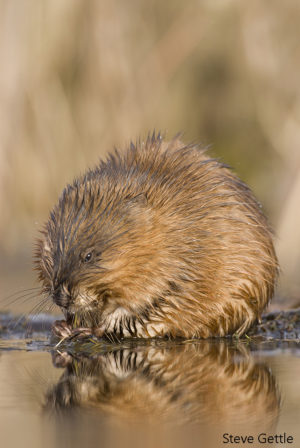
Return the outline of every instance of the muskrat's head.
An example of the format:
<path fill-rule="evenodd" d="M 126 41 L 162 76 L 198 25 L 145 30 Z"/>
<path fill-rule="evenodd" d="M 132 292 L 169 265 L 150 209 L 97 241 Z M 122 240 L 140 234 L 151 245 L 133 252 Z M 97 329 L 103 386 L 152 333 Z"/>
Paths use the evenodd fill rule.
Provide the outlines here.
<path fill-rule="evenodd" d="M 93 178 L 84 178 L 66 187 L 58 203 L 53 210 L 38 242 L 36 253 L 36 267 L 45 292 L 63 311 L 66 316 L 77 315 L 88 325 L 96 324 L 103 310 L 109 304 L 112 308 L 120 306 L 131 309 L 148 298 L 144 275 L 148 267 L 149 271 L 157 256 L 159 241 L 155 240 L 153 209 L 148 206 L 146 194 L 133 194 L 107 185 L 94 174 Z"/>

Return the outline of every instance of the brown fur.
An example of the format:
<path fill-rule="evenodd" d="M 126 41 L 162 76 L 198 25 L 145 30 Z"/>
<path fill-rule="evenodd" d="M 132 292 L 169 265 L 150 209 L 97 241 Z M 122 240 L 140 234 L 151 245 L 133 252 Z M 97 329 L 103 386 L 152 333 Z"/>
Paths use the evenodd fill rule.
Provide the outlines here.
<path fill-rule="evenodd" d="M 225 166 L 209 156 L 196 145 L 185 145 L 177 138 L 167 143 L 159 136 L 154 136 L 143 143 L 132 145 L 123 153 L 115 152 L 96 168 L 66 187 L 47 224 L 37 248 L 37 266 L 44 289 L 63 309 L 68 323 L 90 327 L 99 335 L 150 337 L 155 336 L 184 337 L 200 337 L 223 336 L 234 333 L 243 334 L 261 314 L 273 294 L 278 268 L 271 232 L 260 206 L 247 186 L 242 182 Z M 91 254 L 91 260 L 87 261 L 86 254 Z"/>

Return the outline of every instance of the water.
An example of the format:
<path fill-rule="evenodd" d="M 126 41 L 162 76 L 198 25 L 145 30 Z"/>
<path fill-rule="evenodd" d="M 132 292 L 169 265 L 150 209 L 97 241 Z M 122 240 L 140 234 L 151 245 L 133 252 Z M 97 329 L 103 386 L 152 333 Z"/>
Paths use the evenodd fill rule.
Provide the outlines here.
<path fill-rule="evenodd" d="M 187 342 L 125 341 L 121 345 L 89 342 L 55 348 L 49 343 L 48 334 L 32 334 L 31 339 L 2 339 L 0 346 L 0 419 L 1 447 L 56 447 L 60 446 L 81 447 L 203 447 L 250 446 L 254 448 L 270 446 L 275 447 L 300 447 L 300 352 L 298 344 L 236 342 L 229 340 Z M 253 437 L 254 443 L 225 443 L 231 437 Z M 256 439 L 260 433 L 276 436 L 278 443 L 264 442 L 265 436 L 260 436 L 261 443 Z M 279 443 L 289 436 L 294 438 L 293 443 Z"/>

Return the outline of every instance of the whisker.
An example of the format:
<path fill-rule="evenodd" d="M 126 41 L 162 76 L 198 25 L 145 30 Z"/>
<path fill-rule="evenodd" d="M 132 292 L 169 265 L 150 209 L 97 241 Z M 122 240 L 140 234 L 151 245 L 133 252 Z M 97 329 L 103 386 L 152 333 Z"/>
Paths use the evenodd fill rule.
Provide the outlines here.
<path fill-rule="evenodd" d="M 25 320 L 27 318 L 31 315 L 31 319 L 34 319 L 35 315 L 40 314 L 49 297 L 50 296 L 46 296 L 37 304 L 31 309 L 29 313 L 23 313 L 14 321 L 13 318 L 14 320 L 13 316 L 12 318 L 8 324 L 8 328 L 11 328 L 11 330 L 15 330 L 20 324 L 23 319 L 26 323 L 26 334 L 27 334 L 30 324 L 30 323 L 27 319 L 27 323 Z M 14 323 L 12 326 L 13 321 Z"/>
<path fill-rule="evenodd" d="M 42 299 L 41 301 L 34 305 L 34 307 L 30 310 L 29 314 L 34 314 L 37 308 L 38 309 L 45 304 L 46 304 L 49 299 L 50 296 L 48 295 L 43 298 Z"/>
<path fill-rule="evenodd" d="M 44 312 L 44 316 L 42 316 L 41 325 L 41 331 L 45 331 L 46 327 L 46 323 L 49 322 L 49 311 L 50 311 L 52 307 L 52 303 L 50 302 L 49 304 L 49 297 L 51 296 L 46 296 L 41 302 L 34 306 L 28 316 L 30 316 L 30 321 L 28 321 L 26 329 L 26 335 L 30 334 L 33 328 L 34 323 L 37 318 L 41 318 L 41 316 Z"/>
<path fill-rule="evenodd" d="M 38 289 L 41 289 L 39 288 L 34 288 L 34 290 L 31 290 L 25 293 L 18 293 L 19 295 L 15 297 L 12 297 L 16 295 L 15 294 L 5 298 L 4 299 L 0 301 L 1 306 L 5 308 L 14 304 L 17 302 L 24 303 L 31 300 L 38 295 L 37 292 Z M 12 298 L 12 300 L 9 299 Z"/>
<path fill-rule="evenodd" d="M 15 292 L 4 298 L 4 300 L 12 298 L 16 295 L 26 293 L 30 291 L 35 291 L 40 289 L 40 287 L 34 287 L 32 288 L 28 288 L 18 291 Z"/>

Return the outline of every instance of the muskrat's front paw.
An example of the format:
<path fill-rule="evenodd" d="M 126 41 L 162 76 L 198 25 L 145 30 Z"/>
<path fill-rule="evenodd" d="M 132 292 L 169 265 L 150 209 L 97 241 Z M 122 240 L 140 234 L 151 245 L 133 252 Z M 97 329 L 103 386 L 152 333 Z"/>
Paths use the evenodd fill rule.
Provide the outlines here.
<path fill-rule="evenodd" d="M 93 336 L 92 335 L 92 329 L 90 328 L 80 327 L 72 330 L 72 334 L 70 336 L 71 339 L 82 339 Z"/>
<path fill-rule="evenodd" d="M 90 328 L 81 327 L 75 328 L 73 329 L 71 325 L 69 325 L 65 320 L 61 320 L 59 321 L 55 321 L 52 327 L 52 332 L 54 336 L 59 338 L 62 339 L 69 339 L 67 340 L 76 339 L 83 339 L 92 335 L 92 329 Z"/>
<path fill-rule="evenodd" d="M 68 338 L 72 333 L 72 329 L 70 325 L 69 326 L 65 320 L 58 320 L 56 321 L 55 321 L 52 327 L 52 331 L 53 335 L 61 339 L 62 338 Z"/>

